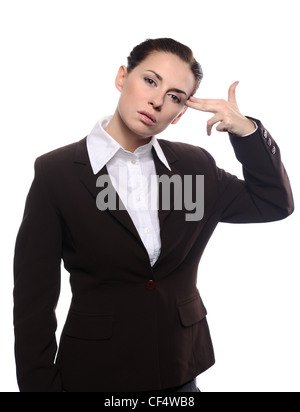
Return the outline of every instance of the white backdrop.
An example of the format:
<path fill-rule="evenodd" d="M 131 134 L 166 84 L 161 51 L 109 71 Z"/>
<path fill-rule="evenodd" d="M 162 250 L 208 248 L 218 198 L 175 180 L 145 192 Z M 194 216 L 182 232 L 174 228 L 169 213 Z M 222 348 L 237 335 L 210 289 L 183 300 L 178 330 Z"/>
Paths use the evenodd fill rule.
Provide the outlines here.
<path fill-rule="evenodd" d="M 1 337 L 0 342 L 0 392 L 17 392 L 13 349 L 12 304 L 12 263 L 15 238 L 21 221 L 26 196 L 33 177 L 33 164 L 36 157 L 55 148 L 74 142 L 86 136 L 99 118 L 114 111 L 119 96 L 114 86 L 114 78 L 119 66 L 126 63 L 126 57 L 135 45 L 149 37 L 172 37 L 190 46 L 203 67 L 205 77 L 198 93 L 199 97 L 226 98 L 229 85 L 239 79 L 237 96 L 242 113 L 261 119 L 281 148 L 283 160 L 290 176 L 297 208 L 299 197 L 299 76 L 300 70 L 299 47 L 299 2 L 295 0 L 210 1 L 190 0 L 153 0 L 149 2 L 108 0 L 0 0 L 0 64 L 1 201 L 0 205 L 2 278 L 0 292 Z M 263 225 L 220 225 L 208 246 L 199 269 L 199 288 L 208 311 L 208 317 L 216 354 L 216 365 L 198 378 L 198 384 L 204 392 L 292 392 L 300 390 L 299 274 L 299 213 L 295 214 L 285 221 Z M 170 127 L 161 137 L 202 146 L 212 153 L 220 167 L 241 177 L 241 166 L 236 160 L 226 134 L 215 132 L 209 139 L 206 135 L 206 122 L 210 115 L 189 110 L 178 125 Z M 63 287 L 58 309 L 59 335 L 69 303 L 68 274 L 63 270 Z"/>

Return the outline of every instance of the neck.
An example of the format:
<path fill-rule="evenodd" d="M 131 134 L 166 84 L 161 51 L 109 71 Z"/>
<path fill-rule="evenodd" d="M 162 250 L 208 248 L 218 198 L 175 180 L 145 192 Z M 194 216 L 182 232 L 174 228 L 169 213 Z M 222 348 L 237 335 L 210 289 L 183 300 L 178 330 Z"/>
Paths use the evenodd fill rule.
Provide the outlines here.
<path fill-rule="evenodd" d="M 127 151 L 133 152 L 139 147 L 149 143 L 151 141 L 152 137 L 147 138 L 143 138 L 140 136 L 133 133 L 126 125 L 121 118 L 118 109 L 117 109 L 111 120 L 105 129 L 106 132 L 123 147 Z"/>

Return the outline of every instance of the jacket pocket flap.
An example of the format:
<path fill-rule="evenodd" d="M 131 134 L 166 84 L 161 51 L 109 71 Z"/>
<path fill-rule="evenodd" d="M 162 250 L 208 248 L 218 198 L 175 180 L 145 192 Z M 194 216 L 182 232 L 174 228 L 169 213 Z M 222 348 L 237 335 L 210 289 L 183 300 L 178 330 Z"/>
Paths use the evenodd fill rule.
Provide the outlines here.
<path fill-rule="evenodd" d="M 206 317 L 207 313 L 206 309 L 204 305 L 200 296 L 201 295 L 198 295 L 181 304 L 178 305 L 179 317 L 180 315 L 181 322 L 183 326 L 188 327 L 193 325 L 197 323 Z"/>
<path fill-rule="evenodd" d="M 63 333 L 68 336 L 80 339 L 91 340 L 103 340 L 110 339 L 112 335 L 113 323 L 113 315 L 102 315 L 84 314 L 73 311 L 70 311 L 65 325 Z"/>

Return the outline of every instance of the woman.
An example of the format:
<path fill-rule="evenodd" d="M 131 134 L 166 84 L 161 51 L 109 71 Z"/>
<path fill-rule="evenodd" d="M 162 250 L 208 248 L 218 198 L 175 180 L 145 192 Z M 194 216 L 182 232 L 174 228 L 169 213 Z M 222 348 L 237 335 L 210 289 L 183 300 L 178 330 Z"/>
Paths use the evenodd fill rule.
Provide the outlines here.
<path fill-rule="evenodd" d="M 17 238 L 15 254 L 15 348 L 19 387 L 21 391 L 80 392 L 134 391 L 138 392 L 163 390 L 182 391 L 197 391 L 194 378 L 214 364 L 214 355 L 206 318 L 206 311 L 196 286 L 199 261 L 210 237 L 219 222 L 268 222 L 285 218 L 293 212 L 293 200 L 288 178 L 281 161 L 279 148 L 260 121 L 244 117 L 238 109 L 235 94 L 237 82 L 230 87 L 228 101 L 198 99 L 193 96 L 202 78 L 202 71 L 189 48 L 171 39 L 147 40 L 133 49 L 128 59 L 128 66 L 119 68 L 115 84 L 120 93 L 119 103 L 114 115 L 99 122 L 87 138 L 37 158 L 35 166 L 35 177 L 27 199 L 23 221 Z M 245 180 L 240 180 L 217 167 L 212 157 L 203 149 L 186 144 L 159 140 L 155 137 L 170 125 L 178 122 L 188 108 L 214 113 L 207 127 L 208 135 L 218 122 L 217 131 L 228 131 L 238 160 L 243 164 Z M 59 297 L 61 258 L 69 272 L 73 297 L 57 355 L 55 308 Z"/>

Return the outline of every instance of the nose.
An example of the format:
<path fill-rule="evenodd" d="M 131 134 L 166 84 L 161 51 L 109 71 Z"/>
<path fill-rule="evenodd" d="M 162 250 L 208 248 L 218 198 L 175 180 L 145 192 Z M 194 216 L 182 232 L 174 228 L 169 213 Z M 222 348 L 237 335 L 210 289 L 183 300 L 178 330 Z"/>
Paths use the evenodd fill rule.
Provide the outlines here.
<path fill-rule="evenodd" d="M 161 111 L 164 101 L 164 99 L 162 95 L 156 94 L 154 95 L 152 95 L 149 99 L 149 104 L 157 111 Z"/>

